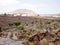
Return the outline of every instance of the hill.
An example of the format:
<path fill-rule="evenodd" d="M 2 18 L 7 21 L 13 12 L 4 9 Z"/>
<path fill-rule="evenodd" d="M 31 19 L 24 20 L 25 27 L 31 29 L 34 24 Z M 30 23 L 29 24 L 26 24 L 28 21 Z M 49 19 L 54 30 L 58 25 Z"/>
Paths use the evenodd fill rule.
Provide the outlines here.
<path fill-rule="evenodd" d="M 9 12 L 7 13 L 12 14 L 14 14 L 16 16 L 17 15 L 28 16 L 37 16 L 37 13 L 33 12 L 32 10 L 24 9 L 17 9 L 17 10 Z"/>

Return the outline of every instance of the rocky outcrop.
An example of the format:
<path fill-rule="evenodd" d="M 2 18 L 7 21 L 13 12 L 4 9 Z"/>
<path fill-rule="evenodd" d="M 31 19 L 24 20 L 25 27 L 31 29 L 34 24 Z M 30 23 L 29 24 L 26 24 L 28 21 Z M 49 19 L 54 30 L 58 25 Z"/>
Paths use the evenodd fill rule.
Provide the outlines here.
<path fill-rule="evenodd" d="M 22 42 L 24 41 L 18 41 L 12 40 L 8 38 L 1 38 L 0 36 L 0 45 L 22 45 Z"/>

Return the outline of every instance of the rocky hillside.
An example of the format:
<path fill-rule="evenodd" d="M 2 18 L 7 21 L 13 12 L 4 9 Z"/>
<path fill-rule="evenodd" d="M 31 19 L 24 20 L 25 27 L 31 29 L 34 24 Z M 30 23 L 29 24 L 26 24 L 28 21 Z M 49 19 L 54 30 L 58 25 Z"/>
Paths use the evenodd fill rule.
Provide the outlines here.
<path fill-rule="evenodd" d="M 17 15 L 28 16 L 36 16 L 38 15 L 34 12 L 30 10 L 26 9 L 19 9 L 11 12 L 7 12 L 10 14 L 14 14 L 16 16 Z"/>
<path fill-rule="evenodd" d="M 40 18 L 31 17 L 23 16 L 0 16 L 0 25 L 9 25 L 7 24 L 17 22 L 24 23 L 28 23 L 29 24 L 33 22 L 37 22 L 36 21 L 40 22 Z"/>

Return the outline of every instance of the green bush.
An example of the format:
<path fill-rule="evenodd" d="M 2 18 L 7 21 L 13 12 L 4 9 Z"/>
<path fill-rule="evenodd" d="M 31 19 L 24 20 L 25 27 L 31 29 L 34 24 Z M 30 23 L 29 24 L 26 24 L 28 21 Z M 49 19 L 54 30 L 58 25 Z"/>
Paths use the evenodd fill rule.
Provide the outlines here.
<path fill-rule="evenodd" d="M 29 38 L 29 36 L 28 35 L 24 35 L 24 36 L 17 38 L 20 40 L 24 39 L 22 40 L 28 40 Z"/>
<path fill-rule="evenodd" d="M 14 24 L 17 26 L 21 24 L 20 22 L 15 22 Z"/>
<path fill-rule="evenodd" d="M 6 26 L 1 28 L 4 30 L 6 30 L 10 28 Z"/>
<path fill-rule="evenodd" d="M 24 26 L 22 25 L 20 25 L 16 27 L 19 29 L 22 30 L 24 29 Z"/>
<path fill-rule="evenodd" d="M 14 24 L 10 23 L 9 26 L 12 26 Z"/>

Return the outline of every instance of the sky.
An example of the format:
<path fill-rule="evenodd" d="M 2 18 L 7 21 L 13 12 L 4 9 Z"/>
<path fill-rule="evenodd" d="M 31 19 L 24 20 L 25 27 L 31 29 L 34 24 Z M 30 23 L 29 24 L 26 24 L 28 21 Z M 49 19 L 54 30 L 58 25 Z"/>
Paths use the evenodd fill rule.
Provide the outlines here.
<path fill-rule="evenodd" d="M 4 12 L 8 12 L 13 11 L 19 9 L 28 9 L 33 11 L 39 14 L 56 14 L 60 13 L 60 0 L 0 0 L 0 13 Z"/>

